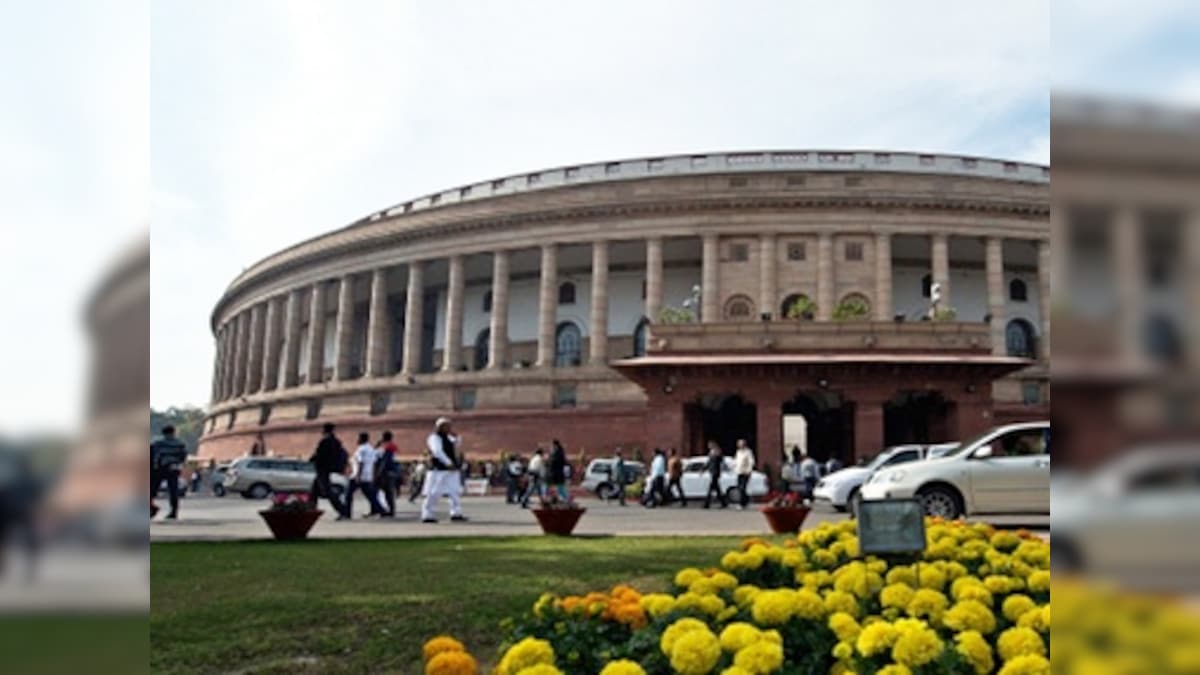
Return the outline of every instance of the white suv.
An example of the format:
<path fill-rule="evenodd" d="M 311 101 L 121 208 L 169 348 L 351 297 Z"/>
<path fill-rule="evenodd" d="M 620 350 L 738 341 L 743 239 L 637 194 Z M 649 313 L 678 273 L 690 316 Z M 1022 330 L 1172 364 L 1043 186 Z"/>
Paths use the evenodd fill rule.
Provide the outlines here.
<path fill-rule="evenodd" d="M 315 478 L 315 469 L 311 463 L 303 460 L 275 457 L 243 457 L 234 461 L 225 473 L 224 487 L 227 492 L 236 492 L 248 499 L 264 499 L 275 491 L 306 491 L 310 489 Z M 345 476 L 334 474 L 331 478 L 331 491 L 339 496 L 345 492 L 348 482 Z"/>
<path fill-rule="evenodd" d="M 876 472 L 860 490 L 862 500 L 916 498 L 921 501 L 927 514 L 947 518 L 980 513 L 1050 513 L 1050 423 L 1044 421 L 1008 425 L 994 428 L 962 444 L 961 448 L 945 456 Z"/>

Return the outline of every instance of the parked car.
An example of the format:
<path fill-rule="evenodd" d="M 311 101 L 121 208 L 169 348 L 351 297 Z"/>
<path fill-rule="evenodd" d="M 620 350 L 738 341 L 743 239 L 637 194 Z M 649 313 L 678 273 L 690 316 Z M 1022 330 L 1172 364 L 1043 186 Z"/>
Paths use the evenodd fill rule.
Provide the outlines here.
<path fill-rule="evenodd" d="M 1006 425 L 991 429 L 945 456 L 878 471 L 859 489 L 862 500 L 918 498 L 928 515 L 950 518 L 980 513 L 1050 513 L 1050 423 L 1044 421 Z"/>
<path fill-rule="evenodd" d="M 1196 544 L 1200 529 L 1200 450 L 1194 446 L 1140 447 L 1084 476 L 1055 476 L 1051 484 L 1053 546 L 1051 553 L 1052 567 L 1112 577 L 1123 584 L 1164 592 L 1193 591 L 1200 582 L 1200 548 Z"/>
<path fill-rule="evenodd" d="M 885 449 L 866 465 L 847 467 L 821 478 L 814 489 L 813 496 L 814 501 L 828 503 L 839 512 L 843 512 L 852 507 L 861 487 L 872 474 L 883 468 L 928 458 L 937 458 L 960 446 L 956 443 L 930 445 L 909 444 L 890 447 Z"/>
<path fill-rule="evenodd" d="M 581 484 L 584 489 L 595 494 L 602 499 L 610 499 L 615 497 L 617 489 L 613 477 L 615 458 L 599 458 L 593 460 L 589 463 Z M 641 462 L 625 460 L 625 480 L 626 486 L 644 477 L 645 473 L 645 465 Z"/>
<path fill-rule="evenodd" d="M 305 491 L 310 489 L 315 478 L 315 470 L 311 463 L 297 459 L 270 457 L 243 457 L 232 462 L 225 475 L 224 487 L 227 492 L 236 492 L 249 499 L 263 499 L 276 491 Z M 336 474 L 331 477 L 333 492 L 339 496 L 347 490 L 348 482 L 344 476 Z"/>
<path fill-rule="evenodd" d="M 697 456 L 683 459 L 683 475 L 681 481 L 684 494 L 688 499 L 704 499 L 708 492 L 710 477 L 707 468 L 708 456 Z M 720 487 L 729 501 L 735 502 L 740 499 L 733 459 L 726 456 L 723 463 L 723 470 L 719 480 Z M 753 471 L 747 487 L 748 497 L 755 498 L 765 496 L 769 491 L 767 477 L 763 472 Z"/>
<path fill-rule="evenodd" d="M 226 494 L 226 489 L 224 483 L 225 477 L 230 467 L 230 464 L 222 464 L 215 467 L 213 474 L 210 478 L 212 491 L 215 497 L 224 497 Z"/>

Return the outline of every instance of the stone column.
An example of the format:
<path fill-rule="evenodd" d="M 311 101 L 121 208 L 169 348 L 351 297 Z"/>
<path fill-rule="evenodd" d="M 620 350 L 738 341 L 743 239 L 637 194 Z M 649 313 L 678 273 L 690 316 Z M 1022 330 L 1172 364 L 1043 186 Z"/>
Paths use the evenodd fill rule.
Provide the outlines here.
<path fill-rule="evenodd" d="M 254 306 L 250 311 L 248 349 L 248 357 L 246 361 L 245 381 L 243 387 L 243 391 L 248 394 L 256 393 L 260 390 L 261 384 L 263 353 L 264 309 L 263 303 Z"/>
<path fill-rule="evenodd" d="M 553 244 L 543 244 L 541 251 L 540 280 L 538 314 L 538 334 L 536 366 L 544 368 L 554 367 L 557 308 L 557 246 Z"/>
<path fill-rule="evenodd" d="M 756 451 L 758 463 L 760 468 L 764 462 L 769 462 L 779 468 L 780 464 L 779 458 L 784 454 L 782 423 L 782 410 L 783 400 L 775 396 L 757 397 L 754 402 L 756 407 Z"/>
<path fill-rule="evenodd" d="M 406 292 L 404 347 L 402 366 L 402 374 L 408 376 L 419 373 L 421 364 L 423 317 L 424 261 L 410 261 L 408 268 L 408 282 Z"/>
<path fill-rule="evenodd" d="M 1131 358 L 1138 358 L 1142 352 L 1142 325 L 1144 314 L 1141 308 L 1144 295 L 1144 258 L 1142 226 L 1137 209 L 1128 205 L 1119 206 L 1112 223 L 1112 238 L 1113 266 L 1117 292 L 1117 310 L 1119 334 L 1122 354 Z"/>
<path fill-rule="evenodd" d="M 590 352 L 590 363 L 605 365 L 608 359 L 608 313 L 609 243 L 605 241 L 593 242 L 593 253 L 591 287 Z"/>
<path fill-rule="evenodd" d="M 760 239 L 760 249 L 759 262 L 760 276 L 759 299 L 759 313 L 770 313 L 773 318 L 778 318 L 777 296 L 776 255 L 776 238 L 774 234 L 761 234 Z"/>
<path fill-rule="evenodd" d="M 651 323 L 658 323 L 663 304 L 663 238 L 655 237 L 647 240 L 646 265 L 646 289 L 645 308 L 646 316 Z"/>
<path fill-rule="evenodd" d="M 871 457 L 883 450 L 884 444 L 884 399 L 874 395 L 867 395 L 854 398 L 854 456 L 841 458 L 846 466 L 855 466 L 860 458 Z"/>
<path fill-rule="evenodd" d="M 372 271 L 368 326 L 368 340 L 366 354 L 366 376 L 375 378 L 387 376 L 387 372 L 390 318 L 388 307 L 388 268 L 378 268 Z"/>
<path fill-rule="evenodd" d="M 278 385 L 280 358 L 282 339 L 283 301 L 282 297 L 273 297 L 267 301 L 264 338 L 264 355 L 262 369 L 261 391 L 271 391 L 276 389 Z"/>
<path fill-rule="evenodd" d="M 221 326 L 216 332 L 214 343 L 215 348 L 212 385 L 210 395 L 210 405 L 222 400 L 222 394 L 223 374 L 222 369 L 225 340 L 224 330 Z"/>
<path fill-rule="evenodd" d="M 988 312 L 990 316 L 990 331 L 993 355 L 1004 356 L 1007 352 L 1007 348 L 1005 336 L 1006 318 L 1006 298 L 1003 265 L 1003 239 L 996 237 L 991 237 L 986 240 L 986 275 Z"/>
<path fill-rule="evenodd" d="M 833 268 L 833 235 L 829 232 L 820 232 L 817 247 L 817 320 L 828 321 L 832 319 L 835 301 L 835 294 Z"/>
<path fill-rule="evenodd" d="M 1038 342 L 1040 358 L 1049 364 L 1051 349 L 1052 288 L 1051 287 L 1053 270 L 1051 241 L 1045 240 L 1040 240 L 1036 243 L 1038 258 L 1038 273 L 1039 315 L 1041 327 L 1041 338 Z"/>
<path fill-rule="evenodd" d="M 231 349 L 232 365 L 229 370 L 227 387 L 229 399 L 244 394 L 245 360 L 247 354 L 246 343 L 248 335 L 246 327 L 248 316 L 244 311 L 231 319 L 232 341 Z"/>
<path fill-rule="evenodd" d="M 705 234 L 702 238 L 702 276 L 701 289 L 702 293 L 700 318 L 703 323 L 711 323 L 719 321 L 719 238 L 717 234 Z"/>
<path fill-rule="evenodd" d="M 1051 255 L 1050 266 L 1050 294 L 1039 298 L 1039 302 L 1045 307 L 1050 307 L 1053 293 L 1057 295 L 1064 300 L 1067 298 L 1070 275 L 1070 251 L 1072 227 L 1067 206 L 1061 203 L 1052 203 L 1050 215 L 1050 238 L 1049 242 Z"/>
<path fill-rule="evenodd" d="M 309 334 L 306 383 L 310 385 L 319 383 L 323 381 L 324 367 L 325 317 L 326 313 L 325 298 L 325 285 L 322 281 L 312 285 L 311 291 L 309 317 Z"/>
<path fill-rule="evenodd" d="M 875 318 L 879 321 L 890 321 L 894 318 L 893 299 L 893 280 L 891 235 L 887 233 L 877 233 L 875 240 L 875 296 L 873 304 L 875 308 Z"/>
<path fill-rule="evenodd" d="M 944 308 L 953 307 L 951 296 L 949 266 L 949 237 L 944 234 L 935 234 L 932 238 L 931 250 L 932 262 L 932 282 L 939 285 L 941 289 L 941 296 L 940 307 Z"/>
<path fill-rule="evenodd" d="M 497 369 L 506 367 L 508 358 L 508 304 L 510 253 L 504 249 L 493 253 L 493 279 L 491 320 L 490 325 L 488 369 Z"/>
<path fill-rule="evenodd" d="M 353 301 L 353 276 L 348 274 L 342 277 L 339 284 L 337 316 L 335 327 L 335 339 L 336 345 L 334 381 L 343 381 L 351 379 L 354 312 Z"/>
<path fill-rule="evenodd" d="M 462 363 L 463 300 L 465 280 L 464 266 L 466 261 L 462 255 L 455 255 L 449 258 L 449 272 L 445 324 L 445 343 L 443 349 L 443 372 L 457 372 Z"/>
<path fill-rule="evenodd" d="M 299 380 L 301 313 L 301 291 L 297 289 L 291 291 L 288 295 L 285 312 L 283 360 L 281 370 L 281 378 L 280 387 L 285 389 L 298 386 Z"/>

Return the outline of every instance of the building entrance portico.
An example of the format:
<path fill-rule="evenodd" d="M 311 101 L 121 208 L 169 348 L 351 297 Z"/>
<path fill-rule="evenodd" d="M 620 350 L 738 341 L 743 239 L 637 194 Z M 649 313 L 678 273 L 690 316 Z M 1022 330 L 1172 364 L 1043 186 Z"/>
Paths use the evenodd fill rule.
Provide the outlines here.
<path fill-rule="evenodd" d="M 706 453 L 708 441 L 716 442 L 725 454 L 732 454 L 739 439 L 745 440 L 751 448 L 757 448 L 757 420 L 760 413 L 754 404 L 738 394 L 709 394 L 700 396 L 696 401 L 684 405 L 687 444 L 683 446 L 687 453 L 694 456 Z"/>
<path fill-rule="evenodd" d="M 781 404 L 781 422 L 785 424 L 784 451 L 790 453 L 793 446 L 798 446 L 819 462 L 824 462 L 834 456 L 844 460 L 853 448 L 853 406 L 847 403 L 839 392 L 818 390 L 797 392 L 795 396 Z M 802 419 L 803 434 L 802 438 L 789 438 L 786 431 L 787 421 L 795 416 Z"/>

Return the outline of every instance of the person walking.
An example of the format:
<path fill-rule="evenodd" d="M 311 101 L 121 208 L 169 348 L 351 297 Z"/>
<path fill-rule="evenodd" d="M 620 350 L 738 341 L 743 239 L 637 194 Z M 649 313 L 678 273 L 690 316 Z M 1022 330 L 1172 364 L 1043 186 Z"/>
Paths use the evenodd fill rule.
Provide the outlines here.
<path fill-rule="evenodd" d="M 744 439 L 737 439 L 736 450 L 734 462 L 739 496 L 739 510 L 744 510 L 749 502 L 748 486 L 755 464 L 754 452 L 748 445 Z"/>
<path fill-rule="evenodd" d="M 829 475 L 835 473 L 843 468 L 843 464 L 835 455 L 831 454 L 825 465 L 825 475 Z"/>
<path fill-rule="evenodd" d="M 555 489 L 559 501 L 566 502 L 568 498 L 567 482 L 569 475 L 569 467 L 566 457 L 565 449 L 558 439 L 553 439 L 551 453 L 549 461 L 549 467 L 546 473 L 546 478 L 549 488 Z"/>
<path fill-rule="evenodd" d="M 395 459 L 398 448 L 393 440 L 393 435 L 391 431 L 384 431 L 377 447 L 379 458 L 378 468 L 375 474 L 378 476 L 377 489 L 383 501 L 384 516 L 395 517 L 395 504 L 398 487 L 401 483 L 401 472 L 400 465 Z"/>
<path fill-rule="evenodd" d="M 728 508 L 728 502 L 721 488 L 720 479 L 724 469 L 724 455 L 719 446 L 711 440 L 708 445 L 709 449 L 708 460 L 706 467 L 710 480 L 703 507 L 706 509 L 710 508 L 712 496 L 716 495 L 722 508 Z"/>
<path fill-rule="evenodd" d="M 517 456 L 514 454 L 509 456 L 505 469 L 506 489 L 506 502 L 510 504 L 515 504 L 520 501 L 521 493 L 520 481 L 525 472 L 525 468 Z"/>
<path fill-rule="evenodd" d="M 667 472 L 668 476 L 667 503 L 675 499 L 677 494 L 682 507 L 686 509 L 687 503 L 687 499 L 683 489 L 681 481 L 683 474 L 683 462 L 676 448 L 671 448 Z"/>
<path fill-rule="evenodd" d="M 380 460 L 380 454 L 370 442 L 368 432 L 361 432 L 358 437 L 358 447 L 352 459 L 352 475 L 346 499 L 346 512 L 348 517 L 352 516 L 354 495 L 356 490 L 361 491 L 368 501 L 371 509 L 364 517 L 383 514 L 386 512 L 379 506 L 375 480 L 377 464 Z"/>
<path fill-rule="evenodd" d="M 667 464 L 665 455 L 661 448 L 655 447 L 650 469 L 649 482 L 650 487 L 642 501 L 643 505 L 648 508 L 653 508 L 666 503 L 666 494 L 665 490 L 667 470 Z"/>
<path fill-rule="evenodd" d="M 805 497 L 811 499 L 816 485 L 819 479 L 819 465 L 812 457 L 805 453 L 800 464 L 800 473 L 801 479 L 804 485 Z"/>
<path fill-rule="evenodd" d="M 413 503 L 422 492 L 427 472 L 427 465 L 424 458 L 415 461 L 410 478 L 410 490 L 409 503 Z"/>
<path fill-rule="evenodd" d="M 322 437 L 309 460 L 313 465 L 316 474 L 310 492 L 314 506 L 319 498 L 326 498 L 338 514 L 337 521 L 349 518 L 345 503 L 338 499 L 332 488 L 331 474 L 341 474 L 346 470 L 347 454 L 339 439 L 334 435 L 335 425 L 331 423 L 323 424 Z"/>
<path fill-rule="evenodd" d="M 150 498 L 152 506 L 161 484 L 166 481 L 170 510 L 166 519 L 178 519 L 179 494 L 179 480 L 181 469 L 187 458 L 187 450 L 185 444 L 175 436 L 176 432 L 174 425 L 165 425 L 161 430 L 161 435 L 150 444 L 150 453 L 151 479 Z"/>
<path fill-rule="evenodd" d="M 615 450 L 615 459 L 613 465 L 612 483 L 615 489 L 615 494 L 621 507 L 626 506 L 626 465 L 623 456 L 622 448 L 619 445 Z"/>
<path fill-rule="evenodd" d="M 458 448 L 461 442 L 461 437 L 453 433 L 451 419 L 444 417 L 436 419 L 434 431 L 427 439 L 432 467 L 426 479 L 425 494 L 421 509 L 422 523 L 437 523 L 435 508 L 441 496 L 446 495 L 450 502 L 451 521 L 464 521 L 468 519 L 462 513 L 460 497 L 462 485 L 460 474 L 461 462 Z"/>
<path fill-rule="evenodd" d="M 544 498 L 544 484 L 546 477 L 546 462 L 544 450 L 538 447 L 529 463 L 527 473 L 528 479 L 526 487 L 520 501 L 520 506 L 528 509 L 530 497 L 536 493 L 539 498 Z"/>
<path fill-rule="evenodd" d="M 791 450 L 789 455 L 782 467 L 781 472 L 781 490 L 788 493 L 801 491 L 803 484 L 802 478 L 800 474 L 800 468 L 803 457 L 801 450 L 798 446 L 794 445 Z"/>

